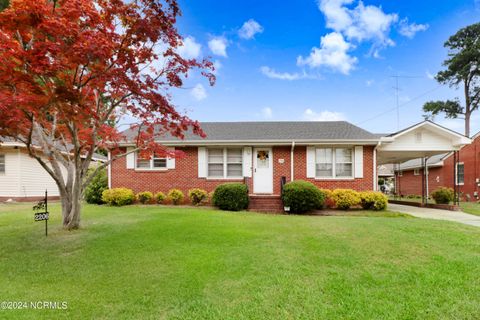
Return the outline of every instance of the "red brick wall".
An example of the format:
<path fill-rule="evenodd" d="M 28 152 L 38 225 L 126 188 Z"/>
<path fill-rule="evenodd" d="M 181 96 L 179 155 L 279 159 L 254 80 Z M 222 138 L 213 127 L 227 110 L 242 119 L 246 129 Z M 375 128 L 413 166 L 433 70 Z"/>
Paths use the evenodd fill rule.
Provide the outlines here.
<path fill-rule="evenodd" d="M 135 193 L 143 191 L 147 191 L 156 192 L 160 191 L 167 193 L 169 189 L 176 188 L 181 189 L 187 197 L 188 189 L 195 188 L 201 188 L 210 192 L 214 190 L 217 185 L 227 182 L 243 182 L 243 179 L 235 180 L 230 180 L 218 179 L 214 180 L 202 178 L 198 178 L 198 172 L 197 147 L 183 147 L 176 150 L 181 150 L 185 153 L 185 157 L 177 159 L 175 169 L 163 171 L 138 171 L 126 168 L 126 159 L 124 158 L 117 160 L 112 163 L 111 177 L 111 184 L 113 188 L 120 187 L 125 187 L 133 189 Z M 294 178 L 308 180 L 312 182 L 319 187 L 332 189 L 337 188 L 350 188 L 358 190 L 371 190 L 373 186 L 373 147 L 368 146 L 364 147 L 364 178 L 359 179 L 341 180 L 318 180 L 306 178 L 306 147 L 298 145 L 295 149 L 295 167 Z M 274 194 L 280 194 L 280 181 L 282 176 L 287 177 L 287 182 L 291 180 L 290 173 L 291 171 L 290 146 L 273 147 L 273 180 Z M 248 180 L 250 190 L 253 190 L 253 177 Z M 279 159 L 284 159 L 283 163 L 279 163 Z"/>
<path fill-rule="evenodd" d="M 236 180 L 214 179 L 208 179 L 198 177 L 197 147 L 186 147 L 182 148 L 178 147 L 176 149 L 185 152 L 185 157 L 176 159 L 175 169 L 160 171 L 138 171 L 126 168 L 126 157 L 117 160 L 112 163 L 111 176 L 111 184 L 112 188 L 121 187 L 126 187 L 134 190 L 135 194 L 142 191 L 150 191 L 155 193 L 160 191 L 166 193 L 173 188 L 177 188 L 183 191 L 186 198 L 188 197 L 188 190 L 194 188 L 202 188 L 209 192 L 213 191 L 218 184 L 229 182 L 243 182 L 243 179 Z"/>
<path fill-rule="evenodd" d="M 306 146 L 300 146 L 295 148 L 295 153 L 294 157 L 295 161 L 295 166 L 294 179 L 301 179 L 309 181 L 315 184 L 317 187 L 327 189 L 346 188 L 353 189 L 358 191 L 371 190 L 373 189 L 373 146 L 364 146 L 363 151 L 363 178 L 336 180 L 319 180 L 306 177 Z"/>
<path fill-rule="evenodd" d="M 472 201 L 479 200 L 474 197 L 474 192 L 476 191 L 480 193 L 480 189 L 475 181 L 477 177 L 480 178 L 480 137 L 477 137 L 471 144 L 466 146 L 459 151 L 459 158 L 458 162 L 464 162 L 464 185 L 460 185 L 459 188 L 461 194 L 464 200 L 470 199 Z M 454 179 L 453 156 L 449 156 L 444 162 L 443 167 L 429 169 L 429 192 L 430 192 L 441 186 L 453 188 Z M 403 177 L 400 177 L 400 191 L 402 195 L 415 194 L 421 195 L 421 175 L 417 176 L 413 176 L 413 170 L 403 172 Z"/>
<path fill-rule="evenodd" d="M 396 180 L 397 186 L 395 187 L 399 190 L 399 194 L 403 196 L 412 195 L 422 195 L 422 178 L 423 170 L 420 170 L 419 175 L 414 175 L 414 170 L 409 170 L 407 171 L 403 171 L 403 175 L 399 177 L 398 175 L 396 176 L 397 182 Z M 434 168 L 430 168 L 428 177 L 429 183 L 428 189 L 429 193 L 430 193 L 437 188 L 446 184 L 443 175 L 443 171 L 441 167 L 436 167 Z"/>

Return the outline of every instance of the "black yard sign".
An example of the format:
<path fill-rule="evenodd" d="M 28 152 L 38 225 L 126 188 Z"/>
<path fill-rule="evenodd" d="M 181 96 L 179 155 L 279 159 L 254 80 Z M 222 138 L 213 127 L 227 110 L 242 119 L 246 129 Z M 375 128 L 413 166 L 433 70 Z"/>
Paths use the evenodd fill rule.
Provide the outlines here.
<path fill-rule="evenodd" d="M 37 203 L 33 208 L 34 214 L 34 221 L 45 221 L 45 236 L 48 236 L 48 221 L 49 217 L 48 206 L 48 195 L 46 190 L 45 192 L 45 198 Z"/>

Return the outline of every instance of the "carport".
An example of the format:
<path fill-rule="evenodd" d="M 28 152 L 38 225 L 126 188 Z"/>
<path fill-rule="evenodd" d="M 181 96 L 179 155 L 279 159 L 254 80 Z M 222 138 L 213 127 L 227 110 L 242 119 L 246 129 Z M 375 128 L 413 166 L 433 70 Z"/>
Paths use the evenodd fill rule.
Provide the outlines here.
<path fill-rule="evenodd" d="M 428 172 L 426 164 L 429 157 L 441 154 L 452 153 L 454 162 L 453 170 L 456 170 L 458 159 L 458 152 L 462 147 L 471 143 L 471 139 L 456 132 L 430 121 L 424 121 L 403 130 L 381 138 L 379 143 L 375 149 L 377 163 L 375 165 L 390 164 L 398 165 L 406 161 L 414 159 L 421 159 L 423 169 L 422 180 L 422 205 L 426 204 L 428 185 Z M 453 187 L 455 194 L 454 204 L 458 204 L 458 187 L 454 177 Z M 456 171 L 453 176 L 456 177 Z M 377 189 L 377 182 L 375 186 Z"/>

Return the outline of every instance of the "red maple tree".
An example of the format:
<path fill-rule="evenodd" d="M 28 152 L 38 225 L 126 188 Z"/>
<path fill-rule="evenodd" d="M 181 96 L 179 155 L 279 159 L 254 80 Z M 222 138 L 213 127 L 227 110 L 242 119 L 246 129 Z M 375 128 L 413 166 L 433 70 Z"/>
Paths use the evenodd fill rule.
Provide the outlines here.
<path fill-rule="evenodd" d="M 156 137 L 167 133 L 182 138 L 185 131 L 190 130 L 199 135 L 204 135 L 199 124 L 177 111 L 168 89 L 182 87 L 184 79 L 192 68 L 197 69 L 213 84 L 215 79 L 212 73 L 213 65 L 207 60 L 183 59 L 175 49 L 182 45 L 182 38 L 175 26 L 180 10 L 176 0 L 12 0 L 10 6 L 0 13 L 0 137 L 10 137 L 25 143 L 29 154 L 37 160 L 56 182 L 61 196 L 63 225 L 67 229 L 79 228 L 82 194 L 93 175 L 114 160 L 125 155 L 116 145 L 123 139 L 115 124 L 126 115 L 134 118 L 138 129 L 137 146 L 131 152 L 166 154 L 167 150 L 154 142 Z M 114 149 L 114 156 L 91 175 L 86 174 L 95 151 L 106 148 Z"/>

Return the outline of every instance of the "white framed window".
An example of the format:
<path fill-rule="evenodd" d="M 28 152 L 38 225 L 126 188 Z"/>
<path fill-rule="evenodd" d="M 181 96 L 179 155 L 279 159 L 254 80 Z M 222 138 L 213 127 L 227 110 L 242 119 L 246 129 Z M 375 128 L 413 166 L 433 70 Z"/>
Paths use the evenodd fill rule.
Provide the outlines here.
<path fill-rule="evenodd" d="M 416 176 L 420 175 L 420 170 L 421 169 L 417 168 L 415 169 L 414 170 L 414 175 Z"/>
<path fill-rule="evenodd" d="M 243 152 L 242 148 L 207 148 L 207 177 L 212 178 L 226 179 L 227 178 L 243 178 Z"/>
<path fill-rule="evenodd" d="M 463 185 L 464 183 L 464 163 L 457 163 L 456 170 L 456 184 L 459 185 Z"/>
<path fill-rule="evenodd" d="M 315 176 L 318 178 L 353 178 L 353 148 L 348 148 L 342 147 L 340 148 L 317 148 L 315 154 L 316 165 L 315 168 L 316 169 Z"/>
<path fill-rule="evenodd" d="M 155 155 L 149 159 L 145 159 L 140 157 L 138 153 L 136 153 L 136 169 L 147 170 L 158 170 L 167 169 L 167 160 L 168 159 L 155 156 Z"/>
<path fill-rule="evenodd" d="M 5 172 L 5 155 L 0 154 L 0 174 L 4 174 Z"/>

